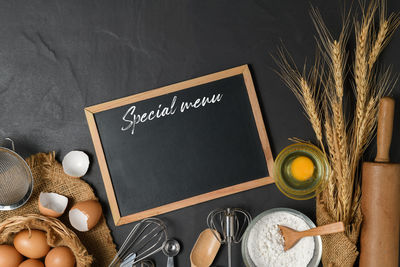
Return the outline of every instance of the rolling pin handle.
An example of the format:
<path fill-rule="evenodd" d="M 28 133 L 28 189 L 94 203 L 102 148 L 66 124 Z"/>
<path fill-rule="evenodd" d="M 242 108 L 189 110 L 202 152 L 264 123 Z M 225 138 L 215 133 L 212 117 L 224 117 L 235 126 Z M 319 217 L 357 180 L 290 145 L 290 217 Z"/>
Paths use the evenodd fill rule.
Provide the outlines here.
<path fill-rule="evenodd" d="M 389 152 L 391 143 L 393 127 L 394 112 L 395 102 L 393 98 L 388 97 L 384 97 L 380 100 L 379 107 L 378 117 L 377 140 L 377 154 L 374 162 L 389 162 Z"/>

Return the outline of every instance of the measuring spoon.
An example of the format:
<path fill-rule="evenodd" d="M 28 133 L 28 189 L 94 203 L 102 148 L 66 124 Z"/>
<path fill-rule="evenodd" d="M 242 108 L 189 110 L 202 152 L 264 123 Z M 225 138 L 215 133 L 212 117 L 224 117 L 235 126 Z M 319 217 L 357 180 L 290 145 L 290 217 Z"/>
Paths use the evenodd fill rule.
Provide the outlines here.
<path fill-rule="evenodd" d="M 221 236 L 215 229 L 213 234 L 213 229 L 208 228 L 201 232 L 193 248 L 190 255 L 191 267 L 208 267 L 211 265 L 215 258 L 221 245 L 217 238 L 215 237 L 214 232 L 218 236 Z"/>
<path fill-rule="evenodd" d="M 162 252 L 168 257 L 167 266 L 168 267 L 174 267 L 174 261 L 173 257 L 177 255 L 180 251 L 180 245 L 178 241 L 173 239 L 169 239 L 171 240 L 166 240 L 163 246 Z"/>

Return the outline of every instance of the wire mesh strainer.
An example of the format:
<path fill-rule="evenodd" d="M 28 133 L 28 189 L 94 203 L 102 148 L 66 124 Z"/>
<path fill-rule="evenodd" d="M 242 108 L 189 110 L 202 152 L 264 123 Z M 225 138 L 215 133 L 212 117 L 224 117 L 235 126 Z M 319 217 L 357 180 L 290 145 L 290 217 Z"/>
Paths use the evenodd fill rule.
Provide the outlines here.
<path fill-rule="evenodd" d="M 8 138 L 5 139 L 11 142 L 12 150 L 4 147 L 0 147 L 0 210 L 11 210 L 19 208 L 26 203 L 32 194 L 33 186 L 33 178 L 30 169 L 24 159 L 15 152 L 14 151 L 14 144 L 12 140 Z"/>

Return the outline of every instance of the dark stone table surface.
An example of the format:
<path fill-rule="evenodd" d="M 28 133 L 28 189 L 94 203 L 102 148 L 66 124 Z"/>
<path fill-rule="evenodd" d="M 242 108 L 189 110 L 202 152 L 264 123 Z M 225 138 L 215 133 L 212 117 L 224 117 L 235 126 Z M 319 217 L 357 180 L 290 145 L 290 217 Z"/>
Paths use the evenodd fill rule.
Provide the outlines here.
<path fill-rule="evenodd" d="M 250 64 L 274 156 L 289 143 L 290 136 L 314 141 L 313 132 L 294 96 L 274 72 L 275 66 L 271 57 L 282 43 L 292 54 L 295 61 L 300 67 L 306 57 L 311 61 L 315 52 L 314 30 L 309 14 L 310 4 L 319 8 L 333 34 L 337 35 L 341 26 L 341 7 L 345 1 L 335 1 L 313 0 L 309 1 L 289 0 L 274 1 L 262 0 L 117 0 L 52 0 L 0 0 L 0 136 L 11 136 L 16 142 L 17 151 L 24 156 L 39 152 L 56 151 L 58 160 L 62 160 L 67 151 L 78 149 L 89 153 L 92 163 L 88 173 L 83 179 L 93 187 L 101 202 L 115 241 L 120 246 L 133 225 L 114 227 L 98 165 L 83 110 L 84 107 L 244 64 Z M 170 235 L 182 243 L 182 251 L 176 259 L 176 266 L 189 267 L 189 254 L 198 235 L 206 226 L 206 216 L 213 208 L 233 206 L 247 209 L 254 216 L 265 210 L 276 207 L 288 207 L 296 209 L 315 219 L 315 200 L 303 201 L 291 200 L 280 193 L 273 184 L 159 216 L 167 221 Z M 398 31 L 382 56 L 382 63 L 393 66 L 393 72 L 400 73 L 400 34 Z M 400 161 L 400 118 L 397 110 L 392 153 L 392 161 Z M 214 263 L 219 266 L 227 266 L 227 249 L 223 247 Z M 240 246 L 236 245 L 233 252 L 234 266 L 242 266 Z M 388 0 L 388 11 L 400 11 L 400 1 Z M 167 258 L 159 253 L 155 258 L 158 266 L 164 266 Z M 400 88 L 396 86 L 392 95 L 400 102 Z M 374 149 L 365 157 L 370 160 Z"/>

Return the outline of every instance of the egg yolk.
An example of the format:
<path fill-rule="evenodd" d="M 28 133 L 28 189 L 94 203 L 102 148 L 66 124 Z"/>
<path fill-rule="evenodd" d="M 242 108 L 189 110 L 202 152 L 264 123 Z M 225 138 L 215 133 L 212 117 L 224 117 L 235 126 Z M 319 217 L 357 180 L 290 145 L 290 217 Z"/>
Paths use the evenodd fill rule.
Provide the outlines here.
<path fill-rule="evenodd" d="M 300 156 L 293 160 L 293 161 L 291 165 L 291 171 L 292 175 L 295 179 L 300 181 L 304 181 L 312 177 L 314 170 L 314 165 L 312 161 L 312 160 L 307 157 L 303 156 Z"/>

